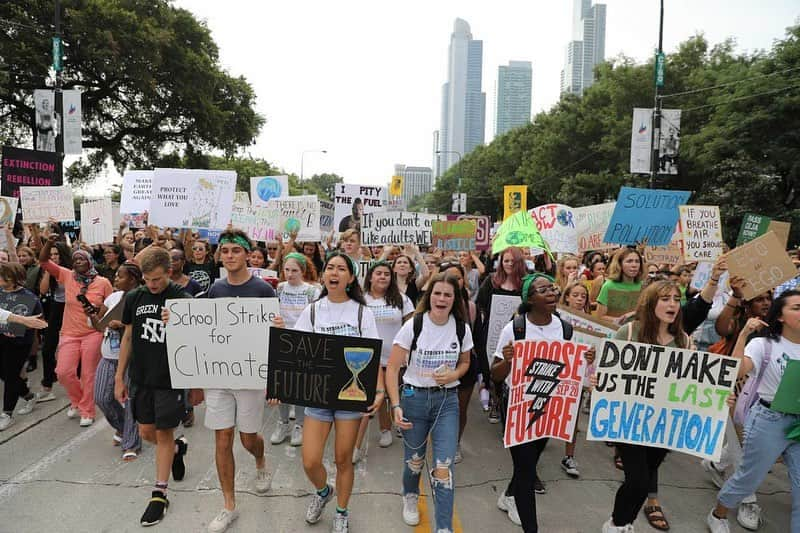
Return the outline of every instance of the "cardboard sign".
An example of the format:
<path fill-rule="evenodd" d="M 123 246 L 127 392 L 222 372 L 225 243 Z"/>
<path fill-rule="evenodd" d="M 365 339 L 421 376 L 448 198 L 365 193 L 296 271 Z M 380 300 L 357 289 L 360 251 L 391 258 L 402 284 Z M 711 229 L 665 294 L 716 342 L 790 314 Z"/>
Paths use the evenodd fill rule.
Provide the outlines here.
<path fill-rule="evenodd" d="M 719 206 L 709 206 L 691 205 L 679 207 L 681 224 L 683 229 L 684 243 L 684 257 L 688 262 L 701 261 L 714 262 L 723 250 L 722 227 Z"/>
<path fill-rule="evenodd" d="M 576 208 L 572 208 L 577 232 L 578 252 L 582 254 L 588 251 L 605 249 L 611 246 L 603 242 L 603 240 L 615 208 L 616 202 L 607 203 Z"/>
<path fill-rule="evenodd" d="M 366 412 L 375 400 L 382 342 L 378 339 L 320 334 L 287 329 L 273 328 L 269 343 L 269 359 L 267 393 L 269 398 L 278 398 L 282 403 L 328 409 Z"/>
<path fill-rule="evenodd" d="M 71 186 L 58 186 L 30 187 L 24 186 L 19 189 L 22 208 L 22 215 L 24 223 L 47 223 L 51 217 L 59 222 L 75 220 L 75 213 Z"/>
<path fill-rule="evenodd" d="M 731 357 L 697 351 L 623 341 L 606 340 L 602 351 L 597 354 L 596 373 L 598 382 L 592 394 L 591 415 L 586 439 L 627 443 L 664 448 L 712 460 L 719 460 L 729 411 L 726 401 L 736 382 L 739 360 Z"/>
<path fill-rule="evenodd" d="M 548 244 L 551 252 L 578 254 L 578 234 L 573 209 L 563 204 L 545 204 L 529 210 L 530 214 L 536 223 L 540 233 Z"/>
<path fill-rule="evenodd" d="M 112 203 L 110 197 L 98 200 L 81 204 L 80 208 L 81 216 L 81 240 L 90 245 L 114 242 L 114 230 L 112 208 Z"/>
<path fill-rule="evenodd" d="M 643 243 L 652 246 L 665 246 L 671 241 L 679 216 L 678 207 L 686 203 L 691 193 L 687 191 L 681 191 L 622 187 L 619 194 L 613 215 L 603 240 L 607 243 L 626 245 L 635 245 Z"/>
<path fill-rule="evenodd" d="M 778 238 L 784 249 L 787 249 L 789 235 L 791 224 L 787 222 L 776 221 L 766 216 L 751 213 L 747 213 L 743 218 L 739 233 L 737 238 L 736 247 L 740 246 L 770 231 L 774 232 Z"/>
<path fill-rule="evenodd" d="M 334 229 L 339 232 L 343 232 L 349 229 L 356 229 L 360 232 L 363 214 L 383 210 L 383 203 L 381 197 L 382 187 L 348 184 L 336 184 L 334 198 Z"/>
<path fill-rule="evenodd" d="M 788 242 L 791 225 L 790 223 L 773 220 L 769 222 L 768 231 L 773 231 L 781 244 L 784 250 L 787 250 L 788 246 Z"/>
<path fill-rule="evenodd" d="M 226 228 L 230 221 L 236 182 L 236 171 L 173 169 L 156 169 L 153 177 L 151 207 L 149 214 L 149 223 L 161 227 L 219 229 Z"/>
<path fill-rule="evenodd" d="M 12 291 L 8 292 L 0 290 L 0 309 L 6 310 L 18 315 L 25 316 L 32 316 L 40 303 L 38 297 L 30 291 Z M 25 335 L 27 328 L 21 324 L 13 323 L 7 323 L 5 324 L 0 324 L 0 335 L 5 334 L 9 334 L 16 337 L 21 337 Z"/>
<path fill-rule="evenodd" d="M 487 250 L 491 249 L 491 236 L 490 234 L 492 225 L 491 218 L 487 216 L 465 215 L 447 215 L 447 220 L 473 220 L 476 222 L 475 245 L 475 249 L 479 251 Z"/>
<path fill-rule="evenodd" d="M 512 215 L 520 211 L 527 211 L 527 185 L 504 185 L 504 213 L 503 220 L 507 220 Z"/>
<path fill-rule="evenodd" d="M 334 231 L 333 221 L 334 217 L 334 203 L 329 201 L 319 200 L 320 212 L 320 241 L 324 242 L 328 235 Z"/>
<path fill-rule="evenodd" d="M 275 199 L 289 196 L 288 175 L 278 175 L 280 176 L 250 177 L 250 196 L 253 207 L 266 206 L 269 201 Z"/>
<path fill-rule="evenodd" d="M 726 256 L 730 274 L 744 279 L 745 283 L 742 290 L 744 300 L 749 300 L 795 277 L 798 273 L 797 269 L 773 232 L 770 232 L 728 252 Z"/>
<path fill-rule="evenodd" d="M 362 218 L 361 233 L 361 242 L 363 246 L 401 245 L 412 243 L 419 245 L 429 245 L 432 241 L 432 223 L 437 220 L 444 219 L 439 215 L 431 215 L 414 212 L 396 211 L 380 211 L 371 213 L 365 213 Z"/>
<path fill-rule="evenodd" d="M 62 171 L 61 158 L 58 153 L 47 151 L 38 151 L 6 146 L 2 148 L 2 169 L 0 195 L 10 197 L 20 197 L 20 186 L 62 186 Z"/>
<path fill-rule="evenodd" d="M 585 362 L 583 356 L 590 346 L 564 341 L 533 340 L 523 340 L 514 342 L 514 355 L 512 360 L 511 379 L 504 436 L 505 448 L 548 437 L 570 442 L 574 434 L 580 401 Z"/>
<path fill-rule="evenodd" d="M 486 351 L 490 363 L 496 350 L 500 335 L 504 327 L 512 319 L 514 314 L 519 306 L 521 301 L 519 296 L 503 295 L 496 295 L 492 295 L 489 320 L 487 332 Z"/>
<path fill-rule="evenodd" d="M 0 197 L 0 226 L 9 224 L 13 225 L 16 218 L 19 199 L 14 197 Z"/>
<path fill-rule="evenodd" d="M 432 246 L 443 251 L 472 251 L 476 249 L 475 237 L 477 229 L 477 223 L 473 220 L 462 220 L 458 221 L 434 221 L 432 224 Z"/>
<path fill-rule="evenodd" d="M 123 214 L 136 214 L 149 212 L 150 208 L 152 193 L 152 186 L 154 171 L 150 170 L 129 170 L 124 173 L 121 193 L 120 206 L 120 212 Z"/>
<path fill-rule="evenodd" d="M 579 328 L 604 337 L 612 337 L 619 328 L 612 321 L 597 317 L 578 311 L 566 308 L 562 305 L 558 305 L 558 313 L 561 319 L 569 323 L 575 328 Z"/>
<path fill-rule="evenodd" d="M 165 305 L 170 315 L 166 330 L 166 339 L 172 385 L 175 389 L 208 388 L 241 389 L 256 390 L 265 388 L 267 379 L 267 348 L 269 344 L 271 327 L 279 313 L 278 298 L 217 298 L 213 299 L 185 299 L 167 300 Z"/>
<path fill-rule="evenodd" d="M 675 265 L 680 263 L 683 259 L 683 253 L 679 245 L 673 241 L 666 246 L 661 247 L 645 246 L 644 249 L 644 259 L 647 264 L 668 265 Z"/>
<path fill-rule="evenodd" d="M 607 296 L 607 315 L 614 317 L 618 317 L 624 314 L 635 310 L 637 305 L 640 294 L 640 291 L 629 291 L 613 289 L 609 289 Z"/>

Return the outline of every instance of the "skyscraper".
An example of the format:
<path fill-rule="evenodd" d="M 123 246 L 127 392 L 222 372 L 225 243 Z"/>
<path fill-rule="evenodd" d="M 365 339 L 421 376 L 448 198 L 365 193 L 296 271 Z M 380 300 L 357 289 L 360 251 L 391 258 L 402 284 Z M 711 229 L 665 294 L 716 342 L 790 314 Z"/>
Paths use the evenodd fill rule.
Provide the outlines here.
<path fill-rule="evenodd" d="M 592 85 L 594 81 L 593 68 L 604 60 L 605 49 L 606 4 L 591 5 L 591 0 L 574 0 L 572 39 L 566 47 L 565 66 L 561 73 L 561 93 L 567 93 L 582 94 L 584 90 Z"/>
<path fill-rule="evenodd" d="M 458 162 L 459 153 L 462 157 L 484 142 L 485 116 L 485 95 L 482 91 L 482 41 L 473 39 L 468 22 L 456 18 L 449 48 L 448 77 L 442 88 L 441 125 L 439 131 L 439 160 L 437 166 L 437 177 Z"/>
<path fill-rule="evenodd" d="M 428 167 L 422 167 L 408 166 L 401 164 L 394 164 L 394 175 L 399 175 L 403 176 L 403 190 L 401 198 L 401 205 L 403 209 L 407 208 L 411 203 L 413 199 L 426 193 L 432 191 L 432 169 Z"/>
<path fill-rule="evenodd" d="M 523 61 L 510 61 L 508 66 L 502 65 L 498 67 L 498 73 L 496 90 L 495 135 L 500 135 L 516 127 L 522 126 L 530 122 L 531 112 L 532 68 L 531 62 Z"/>

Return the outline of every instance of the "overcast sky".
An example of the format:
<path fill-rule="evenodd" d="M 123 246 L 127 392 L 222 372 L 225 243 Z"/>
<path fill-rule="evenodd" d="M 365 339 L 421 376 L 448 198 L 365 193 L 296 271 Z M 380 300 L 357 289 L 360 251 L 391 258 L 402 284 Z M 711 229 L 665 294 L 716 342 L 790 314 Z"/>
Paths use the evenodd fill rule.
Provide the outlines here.
<path fill-rule="evenodd" d="M 220 50 L 221 65 L 232 74 L 246 76 L 257 94 L 257 109 L 267 121 L 250 153 L 298 175 L 303 150 L 327 149 L 328 154 L 306 153 L 304 175 L 333 171 L 352 183 L 383 184 L 389 180 L 395 163 L 432 166 L 432 132 L 439 127 L 441 84 L 445 81 L 448 47 L 455 17 L 463 18 L 470 24 L 473 38 L 483 40 L 483 89 L 487 96 L 486 143 L 492 139 L 494 116 L 494 90 L 498 66 L 514 59 L 533 62 L 533 113 L 550 108 L 559 99 L 559 82 L 566 45 L 571 36 L 572 0 L 483 0 L 329 1 L 265 2 L 254 0 L 176 0 L 176 5 L 186 8 L 207 23 Z M 678 43 L 701 31 L 713 44 L 732 36 L 742 52 L 769 48 L 800 15 L 800 3 L 796 0 L 666 0 L 664 49 L 672 53 Z M 658 42 L 658 0 L 607 0 L 606 58 L 623 54 L 645 62 Z"/>

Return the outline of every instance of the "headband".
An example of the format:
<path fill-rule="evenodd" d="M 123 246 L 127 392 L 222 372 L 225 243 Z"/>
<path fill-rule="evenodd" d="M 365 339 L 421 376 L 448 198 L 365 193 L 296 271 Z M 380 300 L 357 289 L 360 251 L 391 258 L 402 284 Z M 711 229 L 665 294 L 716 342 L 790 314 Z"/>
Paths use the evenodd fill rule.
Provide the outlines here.
<path fill-rule="evenodd" d="M 284 260 L 293 259 L 297 261 L 305 268 L 307 264 L 307 261 L 305 256 L 299 253 L 295 252 L 291 252 L 284 257 Z"/>
<path fill-rule="evenodd" d="M 249 252 L 252 248 L 252 246 L 248 239 L 245 238 L 240 235 L 226 235 L 219 238 L 219 245 L 228 244 L 236 244 L 241 246 Z"/>
<path fill-rule="evenodd" d="M 392 266 L 388 261 L 384 260 L 375 260 L 377 261 L 372 261 L 369 266 L 369 270 L 370 272 L 374 270 L 376 268 L 382 266 L 388 267 L 391 271 L 392 270 Z"/>
<path fill-rule="evenodd" d="M 545 278 L 553 284 L 555 280 L 550 276 L 546 274 L 540 273 L 533 273 L 526 275 L 523 279 L 523 283 L 521 293 L 522 302 L 525 303 L 528 301 L 528 296 L 532 285 L 535 280 L 539 278 Z"/>

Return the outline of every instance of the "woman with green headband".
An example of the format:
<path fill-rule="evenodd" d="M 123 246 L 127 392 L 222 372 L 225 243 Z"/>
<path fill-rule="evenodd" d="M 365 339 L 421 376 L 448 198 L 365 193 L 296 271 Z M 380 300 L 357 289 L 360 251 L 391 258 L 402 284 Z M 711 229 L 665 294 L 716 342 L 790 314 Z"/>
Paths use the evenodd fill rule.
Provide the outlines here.
<path fill-rule="evenodd" d="M 491 372 L 493 381 L 505 381 L 506 391 L 511 385 L 511 363 L 514 351 L 513 346 L 515 339 L 524 340 L 570 340 L 572 330 L 555 314 L 559 291 L 553 278 L 545 274 L 535 273 L 524 277 L 521 292 L 522 303 L 518 309 L 518 314 L 525 317 L 525 326 L 524 337 L 518 331 L 515 336 L 515 319 L 508 323 L 500 334 L 498 343 L 494 352 Z M 517 525 L 521 525 L 526 533 L 538 532 L 535 492 L 537 463 L 549 439 L 545 438 L 510 447 L 513 465 L 513 475 L 507 489 L 500 494 L 497 504 L 500 509 L 507 512 L 509 519 Z M 590 362 L 594 360 L 594 352 L 590 351 L 585 359 Z M 503 410 L 505 411 L 507 398 L 504 393 Z"/>
<path fill-rule="evenodd" d="M 307 283 L 304 279 L 309 271 L 313 269 L 313 265 L 309 264 L 305 256 L 296 252 L 292 252 L 282 257 L 281 281 L 276 290 L 280 306 L 280 314 L 284 319 L 287 328 L 293 328 L 303 310 L 311 303 L 318 299 L 320 291 L 319 285 Z M 281 403 L 279 407 L 279 416 L 276 427 L 270 438 L 270 442 L 274 445 L 281 444 L 289 435 L 290 405 Z M 302 407 L 295 409 L 296 417 L 294 427 L 291 431 L 290 444 L 294 446 L 301 446 L 303 442 L 304 411 Z"/>

